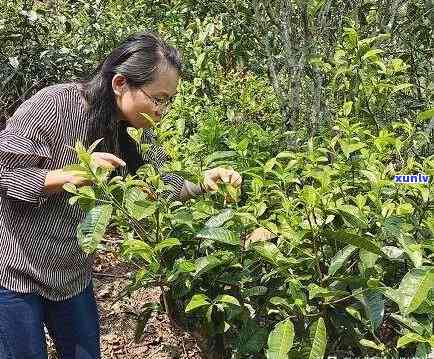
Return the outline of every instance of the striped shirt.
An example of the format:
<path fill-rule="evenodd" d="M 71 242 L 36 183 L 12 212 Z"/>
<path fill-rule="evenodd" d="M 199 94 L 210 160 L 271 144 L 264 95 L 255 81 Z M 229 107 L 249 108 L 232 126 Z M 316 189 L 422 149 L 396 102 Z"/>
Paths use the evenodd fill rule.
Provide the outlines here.
<path fill-rule="evenodd" d="M 84 214 L 77 204 L 71 206 L 68 202 L 69 194 L 65 192 L 47 194 L 42 191 L 47 173 L 77 162 L 76 153 L 65 146 L 74 146 L 77 139 L 86 144 L 86 129 L 90 119 L 85 107 L 85 103 L 76 83 L 68 83 L 46 87 L 24 102 L 6 123 L 6 128 L 0 132 L 0 286 L 22 293 L 35 293 L 49 299 L 58 301 L 69 298 L 81 292 L 91 280 L 93 256 L 88 256 L 80 249 L 76 234 L 77 225 L 83 220 Z M 175 196 L 181 197 L 181 193 L 196 194 L 196 190 L 179 175 L 163 175 L 164 182 L 171 185 Z M 162 148 L 153 144 L 144 159 L 144 163 L 149 162 L 159 169 L 167 159 L 167 155 Z M 151 130 L 145 130 L 145 141 L 152 143 L 154 139 Z M 124 176 L 127 170 L 122 168 Z"/>

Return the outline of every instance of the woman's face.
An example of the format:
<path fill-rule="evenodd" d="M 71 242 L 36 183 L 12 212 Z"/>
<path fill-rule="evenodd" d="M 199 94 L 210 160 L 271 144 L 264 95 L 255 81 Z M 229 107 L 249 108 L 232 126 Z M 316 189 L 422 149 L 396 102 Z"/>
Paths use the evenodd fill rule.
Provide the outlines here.
<path fill-rule="evenodd" d="M 160 121 L 162 115 L 166 110 L 166 101 L 175 96 L 179 78 L 177 70 L 172 66 L 167 66 L 164 71 L 158 73 L 154 81 L 139 88 L 133 88 L 127 85 L 126 78 L 122 75 L 118 74 L 113 77 L 112 84 L 116 99 L 117 105 L 123 120 L 127 121 L 130 126 L 137 128 L 147 128 L 152 126 L 141 113 L 144 113 L 150 116 L 154 122 Z"/>

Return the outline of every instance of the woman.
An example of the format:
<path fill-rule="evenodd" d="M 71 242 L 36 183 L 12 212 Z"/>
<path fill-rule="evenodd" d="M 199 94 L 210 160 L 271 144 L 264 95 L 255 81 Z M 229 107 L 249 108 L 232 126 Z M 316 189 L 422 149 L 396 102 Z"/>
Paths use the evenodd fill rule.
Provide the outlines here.
<path fill-rule="evenodd" d="M 84 179 L 62 171 L 63 166 L 76 162 L 75 154 L 67 147 L 79 140 L 88 145 L 98 138 L 105 138 L 93 159 L 100 165 L 118 169 L 121 174 L 132 173 L 143 163 L 151 162 L 158 170 L 168 158 L 161 148 L 153 144 L 145 157 L 140 159 L 137 149 L 126 133 L 126 126 L 144 128 L 145 140 L 152 144 L 153 135 L 141 113 L 146 113 L 158 122 L 176 94 L 181 63 L 178 51 L 166 44 L 156 34 L 145 32 L 136 34 L 114 49 L 98 68 L 90 79 L 81 82 L 56 85 L 45 88 L 21 105 L 7 123 L 6 129 L 0 135 L 0 358 L 17 359 L 31 359 L 47 358 L 44 330 L 45 323 L 61 359 L 100 359 L 99 320 L 91 282 L 92 258 L 81 251 L 76 238 L 76 227 L 84 216 L 78 207 L 68 205 L 68 194 L 61 190 L 64 183 L 73 183 L 78 186 L 86 184 Z M 219 181 L 229 182 L 236 186 L 240 185 L 241 178 L 238 172 L 217 168 L 205 172 L 204 185 L 196 185 L 174 174 L 163 176 L 164 181 L 172 187 L 174 198 L 183 200 L 202 192 L 215 190 Z"/>

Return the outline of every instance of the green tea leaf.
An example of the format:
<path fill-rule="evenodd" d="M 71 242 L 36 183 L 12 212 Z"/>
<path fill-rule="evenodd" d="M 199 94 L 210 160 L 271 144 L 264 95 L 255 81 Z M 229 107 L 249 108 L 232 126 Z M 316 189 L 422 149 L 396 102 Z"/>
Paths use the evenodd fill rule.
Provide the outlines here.
<path fill-rule="evenodd" d="M 214 241 L 236 246 L 240 246 L 240 238 L 233 232 L 227 229 L 223 228 L 216 228 L 210 227 L 212 228 L 204 228 L 195 235 L 199 238 L 209 239 Z"/>
<path fill-rule="evenodd" d="M 299 196 L 307 206 L 315 207 L 319 201 L 320 198 L 318 193 L 316 189 L 311 186 L 304 186 L 302 190 L 300 191 Z"/>
<path fill-rule="evenodd" d="M 73 205 L 78 201 L 79 197 L 80 196 L 72 196 L 74 197 L 70 197 L 68 201 L 69 204 L 72 205 Z"/>
<path fill-rule="evenodd" d="M 428 340 L 424 338 L 420 335 L 415 333 L 409 333 L 399 338 L 397 345 L 397 349 L 398 348 L 404 347 L 411 343 L 417 342 L 419 343 L 420 342 L 425 343 L 423 342 L 428 342 Z"/>
<path fill-rule="evenodd" d="M 101 138 L 92 143 L 88 149 L 88 152 L 91 153 L 93 152 L 98 145 L 98 144 L 104 140 L 104 138 Z"/>
<path fill-rule="evenodd" d="M 368 59 L 373 58 L 377 59 L 379 57 L 376 55 L 383 53 L 384 51 L 385 50 L 377 49 L 372 49 L 368 51 L 362 56 L 362 60 L 364 60 Z"/>
<path fill-rule="evenodd" d="M 405 221 L 401 218 L 396 216 L 390 216 L 386 218 L 385 218 L 383 226 L 383 231 L 386 236 L 394 238 L 398 238 L 402 233 L 402 227 Z"/>
<path fill-rule="evenodd" d="M 175 212 L 172 218 L 172 226 L 183 225 L 185 225 L 189 227 L 193 230 L 194 230 L 193 221 L 194 223 L 194 218 L 192 212 L 187 209 L 180 209 Z"/>
<path fill-rule="evenodd" d="M 348 101 L 343 104 L 342 109 L 343 115 L 347 117 L 349 116 L 352 110 L 353 106 L 353 102 L 352 101 Z"/>
<path fill-rule="evenodd" d="M 240 219 L 240 220 L 244 226 L 247 226 L 253 224 L 257 224 L 258 222 L 255 216 L 247 212 L 237 212 L 233 215 L 235 216 Z"/>
<path fill-rule="evenodd" d="M 268 173 L 272 171 L 274 166 L 278 164 L 276 158 L 272 158 L 265 163 L 264 168 L 264 173 Z"/>
<path fill-rule="evenodd" d="M 384 255 L 379 246 L 366 237 L 364 237 L 351 233 L 344 231 L 340 230 L 338 231 L 325 231 L 325 235 L 330 239 L 335 239 L 352 245 L 379 255 Z"/>
<path fill-rule="evenodd" d="M 202 257 L 198 258 L 195 263 L 196 269 L 196 271 L 194 277 L 196 278 L 203 274 L 204 274 L 210 271 L 220 265 L 221 265 L 222 261 L 216 257 L 209 255 L 211 256 Z"/>
<path fill-rule="evenodd" d="M 434 118 L 434 108 L 431 108 L 431 109 L 424 111 L 418 114 L 417 119 L 419 121 L 424 121 L 432 118 L 433 116 Z"/>
<path fill-rule="evenodd" d="M 358 207 L 351 205 L 342 205 L 337 208 L 339 212 L 352 226 L 357 227 L 363 229 L 367 229 L 368 225 L 366 220 L 361 213 L 360 209 Z"/>
<path fill-rule="evenodd" d="M 74 194 L 78 193 L 77 192 L 77 188 L 74 184 L 70 183 L 66 183 L 63 185 L 63 189 L 68 192 Z"/>
<path fill-rule="evenodd" d="M 261 351 L 266 342 L 268 333 L 266 329 L 260 326 L 253 320 L 249 319 L 246 323 L 245 321 L 239 333 L 239 336 L 236 345 L 237 350 L 241 354 L 252 354 L 257 353 Z"/>
<path fill-rule="evenodd" d="M 221 227 L 224 223 L 233 218 L 234 214 L 233 210 L 231 209 L 225 209 L 218 214 L 210 218 L 205 224 L 206 227 L 213 227 L 211 228 L 217 227 Z"/>
<path fill-rule="evenodd" d="M 151 263 L 156 261 L 154 256 L 154 252 L 151 246 L 143 241 L 139 240 L 131 239 L 122 241 L 122 253 L 124 257 L 130 258 L 134 257 L 144 259 L 146 262 Z"/>
<path fill-rule="evenodd" d="M 88 165 L 90 165 L 92 158 L 90 153 L 88 153 L 86 149 L 80 141 L 77 141 L 75 145 L 75 150 L 78 157 L 79 161 L 84 163 Z"/>
<path fill-rule="evenodd" d="M 422 245 L 415 242 L 413 239 L 403 235 L 398 236 L 398 240 L 405 252 L 411 260 L 416 268 L 418 268 L 422 267 L 423 263 L 423 252 Z"/>
<path fill-rule="evenodd" d="M 155 202 L 148 200 L 148 196 L 142 191 L 137 188 L 130 188 L 126 193 L 124 198 L 125 206 L 132 217 L 138 220 L 148 217 L 154 214 L 157 208 Z"/>
<path fill-rule="evenodd" d="M 331 263 L 328 269 L 328 274 L 329 276 L 334 275 L 351 256 L 358 248 L 355 246 L 351 245 L 347 245 L 346 247 L 341 250 L 332 258 Z"/>
<path fill-rule="evenodd" d="M 309 295 L 309 299 L 313 299 L 319 297 L 324 297 L 331 296 L 333 295 L 329 289 L 321 287 L 313 283 L 312 283 L 308 285 Z"/>
<path fill-rule="evenodd" d="M 396 209 L 396 214 L 399 216 L 405 216 L 413 213 L 414 211 L 414 209 L 411 203 L 402 203 L 398 205 Z"/>
<path fill-rule="evenodd" d="M 347 313 L 348 313 L 352 316 L 360 321 L 362 321 L 362 318 L 360 312 L 356 309 L 352 307 L 346 307 L 345 309 Z"/>
<path fill-rule="evenodd" d="M 66 172 L 70 172 L 76 175 L 88 176 L 89 169 L 86 167 L 79 164 L 71 164 L 73 165 L 68 165 L 63 167 L 63 171 Z"/>
<path fill-rule="evenodd" d="M 392 94 L 403 90 L 406 90 L 413 87 L 413 85 L 409 83 L 402 83 L 404 84 L 400 84 L 393 87 Z"/>
<path fill-rule="evenodd" d="M 242 292 L 243 297 L 261 296 L 266 294 L 268 290 L 268 288 L 264 286 L 257 286 L 251 288 L 243 289 Z"/>
<path fill-rule="evenodd" d="M 427 297 L 430 290 L 434 289 L 434 268 L 428 267 L 424 268 L 413 269 L 404 276 L 399 287 L 398 294 L 399 295 L 398 302 L 401 312 L 405 317 L 417 309 Z"/>
<path fill-rule="evenodd" d="M 393 313 L 392 312 L 391 317 L 394 319 L 405 326 L 406 327 L 417 333 L 421 335 L 425 334 L 424 333 L 427 329 L 414 318 L 409 316 L 410 317 L 404 317 L 400 315 Z"/>
<path fill-rule="evenodd" d="M 195 263 L 189 260 L 182 260 L 176 264 L 177 268 L 182 272 L 189 273 L 189 272 L 193 272 L 196 270 L 196 266 Z"/>
<path fill-rule="evenodd" d="M 275 297 L 270 298 L 269 302 L 274 305 L 276 306 L 280 306 L 284 307 L 288 309 L 291 309 L 291 305 L 287 299 L 285 298 L 275 296 Z"/>
<path fill-rule="evenodd" d="M 187 305 L 185 309 L 186 314 L 187 313 L 202 307 L 211 305 L 211 303 L 206 295 L 202 294 L 195 294 Z"/>
<path fill-rule="evenodd" d="M 80 195 L 89 199 L 96 199 L 95 193 L 92 187 L 88 186 L 83 186 L 79 188 L 78 187 L 78 191 Z"/>
<path fill-rule="evenodd" d="M 141 128 L 127 127 L 127 131 L 128 135 L 138 144 L 141 144 L 142 140 L 143 133 L 143 129 Z"/>
<path fill-rule="evenodd" d="M 228 295 L 224 294 L 219 296 L 215 299 L 215 302 L 220 303 L 224 303 L 233 305 L 238 306 L 240 306 L 240 302 L 235 297 Z"/>
<path fill-rule="evenodd" d="M 361 269 L 364 274 L 367 270 L 368 270 L 374 267 L 379 257 L 378 255 L 369 251 L 362 249 L 359 253 L 360 260 L 361 264 Z"/>
<path fill-rule="evenodd" d="M 367 317 L 371 324 L 373 330 L 376 331 L 380 326 L 383 321 L 384 313 L 384 297 L 380 291 L 372 289 L 356 296 L 362 304 L 364 308 Z"/>
<path fill-rule="evenodd" d="M 175 246 L 180 246 L 181 244 L 181 242 L 176 238 L 170 238 L 165 240 L 164 240 L 159 243 L 154 247 L 154 251 L 159 252 L 160 252 L 164 249 L 169 248 L 171 248 Z"/>
<path fill-rule="evenodd" d="M 363 339 L 358 342 L 362 345 L 362 346 L 376 350 L 381 352 L 385 350 L 385 348 L 384 344 L 381 344 L 379 345 L 372 341 L 364 339 Z"/>
<path fill-rule="evenodd" d="M 343 140 L 339 140 L 339 142 L 341 146 L 341 148 L 344 153 L 346 158 L 349 159 L 351 153 L 355 152 L 361 149 L 362 148 L 366 147 L 366 144 L 364 143 L 349 143 Z"/>
<path fill-rule="evenodd" d="M 310 336 L 312 344 L 311 345 L 311 349 L 309 359 L 323 359 L 325 352 L 327 343 L 327 339 L 326 328 L 323 318 L 320 317 L 317 322 L 312 325 L 310 331 Z"/>
<path fill-rule="evenodd" d="M 289 319 L 287 319 L 278 323 L 277 323 L 275 327 L 270 334 L 268 338 L 268 350 L 266 351 L 266 355 L 267 359 L 287 359 L 288 353 L 292 347 L 294 338 L 294 327 L 292 323 Z"/>
<path fill-rule="evenodd" d="M 226 161 L 237 156 L 237 152 L 235 151 L 217 151 L 206 157 L 204 162 L 204 166 L 207 168 L 219 161 L 225 160 Z"/>
<path fill-rule="evenodd" d="M 277 246 L 272 243 L 264 241 L 265 242 L 256 242 L 249 247 L 250 248 L 251 248 L 262 257 L 266 260 L 273 264 L 277 264 L 278 259 L 285 259 L 284 255 L 281 253 Z"/>
<path fill-rule="evenodd" d="M 276 158 L 281 159 L 282 159 L 294 158 L 294 153 L 288 152 L 289 151 L 285 151 L 283 152 L 279 152 L 281 153 L 277 154 Z"/>
<path fill-rule="evenodd" d="M 77 237 L 81 248 L 86 254 L 90 254 L 96 251 L 100 247 L 100 243 L 106 231 L 108 225 L 110 221 L 113 209 L 111 205 L 102 205 L 92 208 L 87 214 L 83 221 L 78 225 L 77 230 Z"/>

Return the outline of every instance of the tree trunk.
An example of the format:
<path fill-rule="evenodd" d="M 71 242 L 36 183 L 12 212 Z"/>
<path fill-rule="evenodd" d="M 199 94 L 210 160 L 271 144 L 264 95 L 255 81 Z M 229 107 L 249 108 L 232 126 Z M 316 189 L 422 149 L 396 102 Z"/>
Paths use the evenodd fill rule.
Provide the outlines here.
<path fill-rule="evenodd" d="M 321 106 L 322 81 L 322 77 L 320 73 L 316 70 L 314 70 L 314 88 L 312 102 L 312 110 L 310 122 L 311 126 L 310 127 L 310 136 L 314 136 L 320 126 Z"/>

